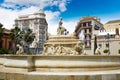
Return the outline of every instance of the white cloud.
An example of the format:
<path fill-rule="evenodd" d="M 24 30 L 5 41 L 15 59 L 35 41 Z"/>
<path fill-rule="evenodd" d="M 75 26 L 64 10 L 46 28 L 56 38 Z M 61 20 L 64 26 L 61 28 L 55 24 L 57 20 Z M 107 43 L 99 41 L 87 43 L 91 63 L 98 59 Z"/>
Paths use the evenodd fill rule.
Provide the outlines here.
<path fill-rule="evenodd" d="M 12 3 L 4 3 L 0 5 L 2 6 L 0 7 L 7 8 L 16 8 L 16 5 Z"/>
<path fill-rule="evenodd" d="M 56 30 L 58 26 L 58 21 L 60 14 L 61 13 L 57 11 L 55 12 L 49 11 L 45 11 L 46 15 L 46 17 L 48 24 L 48 32 L 52 34 L 56 34 Z"/>
<path fill-rule="evenodd" d="M 64 3 L 60 3 L 59 5 L 59 9 L 63 12 L 67 10 L 66 8 L 66 4 Z"/>
<path fill-rule="evenodd" d="M 76 18 L 75 20 L 65 21 L 64 20 L 63 25 L 67 30 L 67 32 L 68 30 L 71 35 L 74 31 L 75 29 L 75 27 L 77 24 L 78 20 Z"/>
<path fill-rule="evenodd" d="M 60 14 L 61 13 L 57 11 L 55 12 L 49 11 L 45 11 L 47 20 L 49 21 L 54 20 L 58 18 Z"/>
<path fill-rule="evenodd" d="M 21 15 L 32 14 L 40 10 L 39 9 L 38 7 L 31 6 L 31 7 L 23 9 L 24 10 L 18 10 L 17 12 L 18 16 Z"/>
<path fill-rule="evenodd" d="M 8 10 L 0 8 L 0 13 L 4 13 L 2 14 L 0 14 L 0 22 L 5 26 L 2 26 L 8 29 L 11 29 L 13 24 L 14 24 L 14 19 L 16 18 L 16 14 L 15 13 L 17 12 L 10 10 Z"/>
<path fill-rule="evenodd" d="M 68 4 L 70 0 L 4 0 L 4 3 L 2 5 L 3 7 L 7 7 L 15 9 L 17 7 L 24 6 L 28 7 L 32 5 L 32 6 L 36 6 L 40 8 L 41 9 L 42 9 L 49 6 L 55 6 L 59 8 L 59 10 L 63 12 L 67 10 L 66 6 L 67 2 Z M 20 6 L 15 6 L 18 5 Z"/>

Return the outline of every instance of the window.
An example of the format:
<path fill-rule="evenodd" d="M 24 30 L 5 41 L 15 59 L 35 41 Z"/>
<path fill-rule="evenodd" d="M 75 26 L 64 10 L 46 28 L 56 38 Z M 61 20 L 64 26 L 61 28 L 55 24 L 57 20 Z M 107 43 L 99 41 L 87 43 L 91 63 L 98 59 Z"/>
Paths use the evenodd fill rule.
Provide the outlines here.
<path fill-rule="evenodd" d="M 0 41 L 0 48 L 2 48 L 2 42 L 4 41 Z"/>
<path fill-rule="evenodd" d="M 87 30 L 85 28 L 85 33 L 87 33 Z"/>
<path fill-rule="evenodd" d="M 86 25 L 86 23 L 83 23 L 84 28 Z"/>
<path fill-rule="evenodd" d="M 91 22 L 92 21 L 88 22 L 88 26 L 91 26 Z"/>
<path fill-rule="evenodd" d="M 85 40 L 87 36 L 85 34 Z"/>
<path fill-rule="evenodd" d="M 91 35 L 89 35 L 90 40 L 91 39 Z"/>
<path fill-rule="evenodd" d="M 91 33 L 91 29 L 89 29 L 89 33 Z"/>
<path fill-rule="evenodd" d="M 106 44 L 106 47 L 109 47 L 109 44 Z"/>
<path fill-rule="evenodd" d="M 102 44 L 97 45 L 100 47 L 102 47 Z"/>
<path fill-rule="evenodd" d="M 9 48 L 11 51 L 12 47 L 12 43 L 13 42 L 9 41 Z"/>

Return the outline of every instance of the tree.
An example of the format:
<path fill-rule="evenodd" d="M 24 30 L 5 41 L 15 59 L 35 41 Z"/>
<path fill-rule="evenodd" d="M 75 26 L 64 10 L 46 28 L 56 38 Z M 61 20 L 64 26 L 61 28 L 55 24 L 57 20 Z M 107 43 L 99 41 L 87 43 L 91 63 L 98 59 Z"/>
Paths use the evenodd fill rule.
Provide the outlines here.
<path fill-rule="evenodd" d="M 95 34 L 94 37 L 95 35 L 94 40 L 94 55 L 97 48 L 97 38 Z"/>
<path fill-rule="evenodd" d="M 15 29 L 11 29 L 11 31 L 10 36 L 12 40 L 15 44 L 19 44 L 20 42 L 20 36 L 19 32 L 20 34 L 20 29 L 17 27 L 13 28 Z"/>
<path fill-rule="evenodd" d="M 4 28 L 2 28 L 3 26 L 0 22 L 0 45 L 2 42 L 1 43 L 2 39 L 4 32 L 3 34 Z"/>
<path fill-rule="evenodd" d="M 31 29 L 27 29 L 27 30 L 24 36 L 24 41 L 29 45 L 34 41 L 35 35 L 33 34 Z"/>
<path fill-rule="evenodd" d="M 20 43 L 19 35 L 20 31 L 21 30 L 17 27 L 16 27 L 12 29 L 11 30 L 10 36 L 12 40 L 12 44 L 14 44 L 16 45 Z M 14 55 L 15 53 L 17 49 L 17 47 L 14 51 L 13 49 Z M 14 45 L 12 45 L 12 46 L 13 46 Z M 11 47 L 11 49 L 12 49 L 12 48 Z"/>
<path fill-rule="evenodd" d="M 23 41 L 23 46 L 25 46 L 25 52 L 29 53 L 29 48 L 30 46 L 29 45 L 34 41 L 35 35 L 33 34 L 31 29 L 27 29 L 27 30 L 22 31 L 21 36 L 22 34 L 22 41 L 23 39 L 22 43 Z"/>
<path fill-rule="evenodd" d="M 28 53 L 29 51 L 29 45 L 34 41 L 35 35 L 33 34 L 31 29 L 22 30 L 22 31 L 17 27 L 13 28 L 15 29 L 11 29 L 11 34 L 10 34 L 12 39 L 15 44 L 21 44 L 19 45 L 23 46 L 25 52 Z"/>

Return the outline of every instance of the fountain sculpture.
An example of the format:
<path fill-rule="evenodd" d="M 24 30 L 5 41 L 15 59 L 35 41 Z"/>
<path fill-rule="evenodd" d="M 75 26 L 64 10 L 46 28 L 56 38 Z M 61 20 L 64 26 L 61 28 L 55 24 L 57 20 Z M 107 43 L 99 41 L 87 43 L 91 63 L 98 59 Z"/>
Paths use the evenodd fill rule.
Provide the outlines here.
<path fill-rule="evenodd" d="M 55 35 L 49 36 L 49 38 L 47 42 L 45 43 L 44 47 L 44 51 L 43 55 L 80 55 L 82 53 L 83 47 L 82 41 L 78 40 L 76 36 L 75 37 L 75 33 L 67 35 L 65 35 L 65 31 L 68 31 L 61 25 L 63 24 L 62 19 L 60 19 L 59 24 L 59 26 L 57 30 L 57 35 Z"/>
<path fill-rule="evenodd" d="M 18 50 L 16 52 L 17 55 L 23 54 L 24 52 L 23 47 L 21 45 L 17 44 Z"/>

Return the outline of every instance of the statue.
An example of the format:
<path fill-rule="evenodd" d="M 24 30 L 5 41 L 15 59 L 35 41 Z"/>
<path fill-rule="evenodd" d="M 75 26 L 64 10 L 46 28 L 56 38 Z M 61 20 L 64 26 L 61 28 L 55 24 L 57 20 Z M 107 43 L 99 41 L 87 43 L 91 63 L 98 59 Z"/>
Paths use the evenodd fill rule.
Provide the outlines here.
<path fill-rule="evenodd" d="M 85 45 L 83 43 L 82 50 L 82 55 L 87 55 L 85 51 Z"/>
<path fill-rule="evenodd" d="M 82 47 L 81 43 L 77 43 L 76 46 L 75 44 L 73 48 L 66 47 L 62 45 L 57 45 L 57 46 L 53 44 L 48 47 L 47 45 L 44 45 L 44 55 L 80 55 L 82 52 Z"/>
<path fill-rule="evenodd" d="M 23 47 L 18 44 L 17 45 L 18 49 L 19 48 L 16 53 L 16 54 L 20 55 L 18 54 L 23 54 L 24 50 L 23 51 Z"/>
<path fill-rule="evenodd" d="M 74 46 L 74 50 L 78 52 L 78 54 L 82 53 L 82 45 L 79 43 L 78 43 Z"/>
<path fill-rule="evenodd" d="M 58 45 L 56 48 L 56 54 L 59 55 L 62 53 L 62 46 Z"/>
<path fill-rule="evenodd" d="M 100 48 L 99 46 L 95 51 L 95 55 L 101 55 Z"/>
<path fill-rule="evenodd" d="M 67 30 L 63 27 L 62 26 L 63 22 L 62 21 L 62 17 L 59 22 L 59 26 L 57 30 L 57 35 L 64 35 L 64 32 Z"/>
<path fill-rule="evenodd" d="M 44 52 L 45 56 L 48 50 L 48 46 L 46 45 L 44 45 L 43 51 L 44 49 L 43 54 Z"/>

